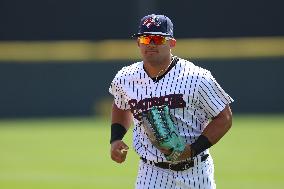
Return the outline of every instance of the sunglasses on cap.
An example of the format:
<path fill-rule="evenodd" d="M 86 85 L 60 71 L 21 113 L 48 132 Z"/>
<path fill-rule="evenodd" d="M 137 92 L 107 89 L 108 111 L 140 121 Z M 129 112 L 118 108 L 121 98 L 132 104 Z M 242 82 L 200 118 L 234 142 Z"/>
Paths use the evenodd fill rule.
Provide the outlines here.
<path fill-rule="evenodd" d="M 168 37 L 157 35 L 142 35 L 144 36 L 140 36 L 138 37 L 139 43 L 143 44 L 148 45 L 152 42 L 150 41 L 153 41 L 155 45 L 160 45 L 165 44 L 166 41 L 170 39 L 170 37 Z"/>

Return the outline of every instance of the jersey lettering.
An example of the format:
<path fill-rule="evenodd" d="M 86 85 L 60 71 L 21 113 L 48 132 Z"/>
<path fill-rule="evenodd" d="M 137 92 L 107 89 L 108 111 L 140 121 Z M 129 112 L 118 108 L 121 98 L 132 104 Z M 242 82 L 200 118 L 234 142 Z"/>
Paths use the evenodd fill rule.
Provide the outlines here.
<path fill-rule="evenodd" d="M 135 119 L 140 120 L 140 116 L 143 111 L 145 111 L 154 106 L 169 105 L 167 106 L 171 109 L 179 108 L 183 108 L 186 107 L 186 103 L 183 99 L 183 95 L 181 94 L 171 94 L 166 96 L 147 98 L 143 99 L 137 102 L 137 100 L 136 99 L 132 99 L 128 101 L 129 105 L 130 105 L 131 111 Z"/>

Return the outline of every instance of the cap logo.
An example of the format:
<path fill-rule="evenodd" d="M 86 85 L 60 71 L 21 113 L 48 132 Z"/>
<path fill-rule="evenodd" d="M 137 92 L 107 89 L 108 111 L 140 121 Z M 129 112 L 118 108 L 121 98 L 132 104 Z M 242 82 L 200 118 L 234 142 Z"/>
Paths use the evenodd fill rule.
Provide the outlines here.
<path fill-rule="evenodd" d="M 161 22 L 160 22 L 158 17 L 157 16 L 153 16 L 153 17 L 148 18 L 144 21 L 142 25 L 147 26 L 145 27 L 150 28 L 152 25 L 159 26 L 161 25 Z"/>

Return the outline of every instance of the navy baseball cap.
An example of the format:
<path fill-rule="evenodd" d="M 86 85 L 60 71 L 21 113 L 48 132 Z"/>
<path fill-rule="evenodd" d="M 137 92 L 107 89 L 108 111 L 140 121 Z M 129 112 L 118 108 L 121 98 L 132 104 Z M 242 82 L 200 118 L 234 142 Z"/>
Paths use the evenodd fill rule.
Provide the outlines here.
<path fill-rule="evenodd" d="M 132 37 L 137 37 L 143 35 L 159 35 L 173 37 L 173 25 L 172 21 L 166 16 L 164 15 L 160 15 L 150 14 L 152 15 L 148 15 L 142 18 L 139 25 L 139 30 L 137 34 L 132 35 Z"/>

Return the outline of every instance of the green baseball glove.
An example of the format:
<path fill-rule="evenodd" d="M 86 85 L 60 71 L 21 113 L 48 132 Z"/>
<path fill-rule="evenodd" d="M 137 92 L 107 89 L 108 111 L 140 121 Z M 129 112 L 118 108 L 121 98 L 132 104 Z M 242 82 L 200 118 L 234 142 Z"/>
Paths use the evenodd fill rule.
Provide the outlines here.
<path fill-rule="evenodd" d="M 168 106 L 162 105 L 164 106 L 155 106 L 151 108 L 147 111 L 142 113 L 142 119 L 144 128 L 149 138 L 153 145 L 159 149 L 166 149 L 171 151 L 171 155 L 165 155 L 166 159 L 169 161 L 173 161 L 173 162 L 177 161 L 182 152 L 184 151 L 185 147 L 185 142 L 181 137 L 172 120 L 170 114 Z"/>

